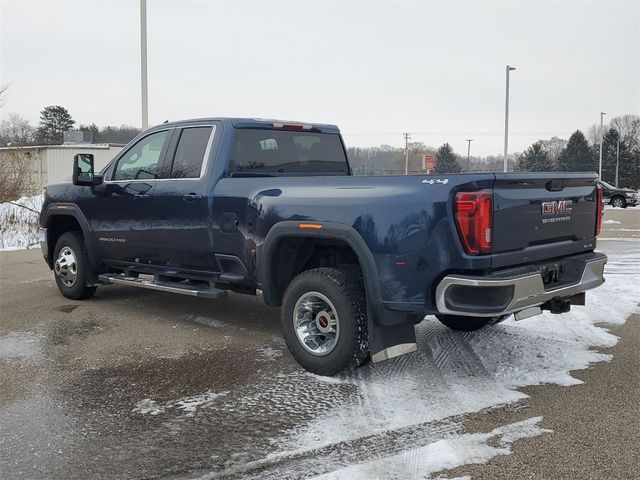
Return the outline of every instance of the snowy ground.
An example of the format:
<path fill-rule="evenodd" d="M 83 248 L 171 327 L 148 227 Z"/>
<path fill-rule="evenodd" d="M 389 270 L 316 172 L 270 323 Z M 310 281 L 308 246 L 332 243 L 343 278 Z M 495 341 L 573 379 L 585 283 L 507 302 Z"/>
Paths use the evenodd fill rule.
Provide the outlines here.
<path fill-rule="evenodd" d="M 571 371 L 583 369 L 596 362 L 609 360 L 611 356 L 597 352 L 597 348 L 614 346 L 618 339 L 607 331 L 606 324 L 622 324 L 630 313 L 639 311 L 640 257 L 640 241 L 632 247 L 618 240 L 600 242 L 600 249 L 609 255 L 606 285 L 588 294 L 588 306 L 563 315 L 546 314 L 517 322 L 511 320 L 492 328 L 470 333 L 451 332 L 434 320 L 426 320 L 417 327 L 418 352 L 360 370 L 353 375 L 328 381 L 313 377 L 308 389 L 319 389 L 313 383 L 322 384 L 322 402 L 332 406 L 311 420 L 273 439 L 275 450 L 262 459 L 200 477 L 205 480 L 239 473 L 244 478 L 289 478 L 333 464 L 335 468 L 314 478 L 323 479 L 424 479 L 442 470 L 469 463 L 482 463 L 497 455 L 510 454 L 510 445 L 516 440 L 549 433 L 538 426 L 539 418 L 505 426 L 489 433 L 471 435 L 462 433 L 460 423 L 463 415 L 505 405 L 527 397 L 518 388 L 545 383 L 567 386 L 582 383 L 571 375 Z M 291 375 L 269 380 L 244 396 L 237 408 L 254 408 L 266 399 L 289 392 L 294 403 Z M 311 464 L 304 459 L 323 457 L 323 466 Z M 350 394 L 345 395 L 341 387 L 349 386 Z M 215 408 L 230 408 L 221 401 Z M 318 405 L 299 405 L 298 408 L 314 408 Z"/>
<path fill-rule="evenodd" d="M 0 203 L 0 251 L 4 251 L 29 248 L 37 245 L 37 238 L 38 218 L 40 210 L 42 206 L 43 199 L 42 195 L 28 197 L 23 197 L 12 202 Z"/>

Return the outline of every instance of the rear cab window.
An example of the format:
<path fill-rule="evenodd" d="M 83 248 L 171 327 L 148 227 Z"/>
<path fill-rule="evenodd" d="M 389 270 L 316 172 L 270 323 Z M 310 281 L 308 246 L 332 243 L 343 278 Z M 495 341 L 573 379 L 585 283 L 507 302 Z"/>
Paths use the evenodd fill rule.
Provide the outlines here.
<path fill-rule="evenodd" d="M 229 173 L 233 176 L 238 176 L 256 174 L 274 174 L 349 175 L 349 168 L 343 145 L 338 134 L 267 129 L 237 128 L 235 134 L 235 140 L 229 167 Z"/>
<path fill-rule="evenodd" d="M 206 166 L 206 159 L 212 139 L 214 128 L 211 126 L 200 126 L 198 127 L 187 127 L 182 130 L 179 137 L 170 170 L 169 177 L 177 179 L 198 179 L 204 174 L 204 170 Z"/>

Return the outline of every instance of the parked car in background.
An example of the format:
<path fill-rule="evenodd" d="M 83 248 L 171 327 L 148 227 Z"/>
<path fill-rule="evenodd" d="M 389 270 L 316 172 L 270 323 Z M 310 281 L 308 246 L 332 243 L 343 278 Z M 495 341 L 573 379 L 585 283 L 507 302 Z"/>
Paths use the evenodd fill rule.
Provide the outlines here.
<path fill-rule="evenodd" d="M 628 206 L 637 206 L 639 199 L 638 193 L 632 189 L 615 187 L 604 181 L 600 180 L 598 183 L 602 188 L 605 202 L 615 207 L 624 208 Z"/>

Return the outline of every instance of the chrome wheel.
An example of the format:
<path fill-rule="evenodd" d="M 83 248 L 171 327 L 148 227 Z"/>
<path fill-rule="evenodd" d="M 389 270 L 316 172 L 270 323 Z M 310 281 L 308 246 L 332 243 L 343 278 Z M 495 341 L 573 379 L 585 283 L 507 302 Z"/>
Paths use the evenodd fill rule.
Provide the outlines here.
<path fill-rule="evenodd" d="M 55 274 L 59 277 L 64 285 L 71 288 L 76 282 L 78 270 L 76 258 L 72 249 L 65 245 L 60 251 L 57 259 L 54 265 Z"/>
<path fill-rule="evenodd" d="M 619 198 L 615 198 L 613 201 L 613 206 L 619 208 L 623 208 L 625 203 L 623 199 Z"/>
<path fill-rule="evenodd" d="M 340 334 L 339 325 L 339 320 L 336 309 L 330 300 L 324 295 L 318 292 L 307 292 L 298 299 L 293 310 L 293 325 L 298 341 L 311 354 L 321 356 L 329 354 L 335 347 Z"/>

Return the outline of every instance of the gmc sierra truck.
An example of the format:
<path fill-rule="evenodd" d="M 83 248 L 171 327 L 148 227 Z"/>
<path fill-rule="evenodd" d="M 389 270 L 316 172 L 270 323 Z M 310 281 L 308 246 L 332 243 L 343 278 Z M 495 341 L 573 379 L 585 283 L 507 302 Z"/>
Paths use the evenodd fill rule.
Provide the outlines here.
<path fill-rule="evenodd" d="M 558 314 L 585 303 L 585 291 L 602 285 L 606 256 L 594 251 L 602 217 L 602 192 L 593 173 L 483 173 L 405 176 L 353 176 L 338 127 L 331 125 L 247 119 L 211 118 L 161 124 L 144 132 L 128 144 L 101 172 L 95 173 L 91 154 L 75 155 L 71 182 L 47 186 L 40 221 L 41 248 L 61 293 L 69 299 L 86 299 L 93 295 L 98 285 L 118 284 L 207 298 L 220 298 L 230 291 L 246 294 L 261 293 L 267 306 L 281 306 L 282 329 L 289 351 L 302 367 L 317 374 L 332 375 L 370 360 L 376 362 L 417 350 L 414 325 L 430 314 L 452 329 L 469 331 L 496 324 L 514 314 L 517 320 L 549 310 Z"/>

